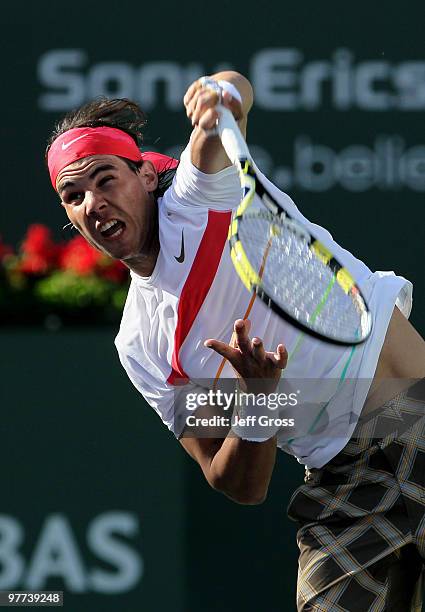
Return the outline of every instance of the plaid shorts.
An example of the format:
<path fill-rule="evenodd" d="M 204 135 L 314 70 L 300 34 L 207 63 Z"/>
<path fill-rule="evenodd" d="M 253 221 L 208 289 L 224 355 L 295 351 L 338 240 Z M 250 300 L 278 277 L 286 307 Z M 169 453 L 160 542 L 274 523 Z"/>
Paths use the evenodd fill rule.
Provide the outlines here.
<path fill-rule="evenodd" d="M 425 378 L 388 402 L 378 410 L 361 418 L 352 437 L 344 449 L 322 468 L 306 470 L 305 483 L 294 492 L 288 507 L 288 516 L 299 523 L 297 542 L 300 550 L 297 592 L 297 611 L 331 612 L 336 611 L 364 612 L 421 610 L 422 592 L 422 568 L 425 561 Z"/>

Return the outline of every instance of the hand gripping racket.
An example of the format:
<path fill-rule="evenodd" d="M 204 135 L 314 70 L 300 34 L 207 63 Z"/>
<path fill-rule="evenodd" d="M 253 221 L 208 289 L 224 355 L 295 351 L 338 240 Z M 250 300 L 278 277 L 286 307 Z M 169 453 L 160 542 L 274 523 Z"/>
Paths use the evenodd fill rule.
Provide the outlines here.
<path fill-rule="evenodd" d="M 305 226 L 291 217 L 284 207 L 267 189 L 258 178 L 248 147 L 231 112 L 219 104 L 218 131 L 227 156 L 238 167 L 242 190 L 242 198 L 239 206 L 233 214 L 228 236 L 233 264 L 240 278 L 248 290 L 255 293 L 270 308 L 282 318 L 301 330 L 313 336 L 338 345 L 355 345 L 365 341 L 371 332 L 371 316 L 364 298 L 353 277 L 328 248 L 315 238 Z M 255 195 L 259 197 L 264 207 L 252 207 Z"/>

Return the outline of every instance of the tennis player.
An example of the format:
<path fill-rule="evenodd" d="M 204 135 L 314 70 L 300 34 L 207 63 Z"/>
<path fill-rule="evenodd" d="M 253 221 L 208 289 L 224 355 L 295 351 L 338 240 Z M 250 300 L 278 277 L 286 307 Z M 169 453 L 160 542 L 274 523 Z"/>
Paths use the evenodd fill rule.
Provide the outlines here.
<path fill-rule="evenodd" d="M 191 84 L 183 101 L 194 129 L 179 162 L 157 153 L 140 153 L 145 117 L 138 105 L 126 100 L 95 100 L 65 117 L 53 132 L 46 154 L 51 181 L 71 222 L 95 248 L 126 263 L 131 272 L 131 283 L 116 344 L 120 359 L 132 382 L 201 468 L 210 485 L 238 503 L 260 504 L 266 497 L 278 447 L 292 455 L 306 466 L 306 481 L 293 495 L 287 513 L 299 524 L 298 543 L 300 550 L 297 610 L 410 610 L 425 555 L 425 424 L 424 411 L 425 343 L 408 321 L 411 305 L 411 284 L 392 273 L 372 273 L 367 266 L 336 244 L 328 232 L 305 219 L 287 195 L 279 193 L 292 217 L 306 224 L 320 240 L 331 241 L 334 256 L 343 256 L 363 290 L 373 317 L 373 331 L 367 342 L 355 348 L 338 347 L 303 335 L 246 292 L 233 268 L 226 243 L 230 212 L 240 202 L 240 185 L 235 168 L 230 164 L 214 131 L 219 98 L 232 111 L 244 135 L 254 94 L 248 81 L 237 72 L 223 72 Z M 201 430 L 188 422 L 187 394 L 196 398 L 223 379 L 238 379 L 240 387 L 257 398 L 261 393 L 270 399 L 280 383 L 283 370 L 287 380 L 340 381 L 320 389 L 320 402 L 327 407 L 317 429 L 305 425 L 306 403 L 301 399 L 293 412 L 295 427 L 270 425 L 260 432 L 251 426 L 257 406 L 239 407 L 229 423 Z M 195 415 L 207 416 L 218 409 L 215 400 L 197 408 Z M 389 388 L 388 379 L 401 381 L 400 389 Z"/>

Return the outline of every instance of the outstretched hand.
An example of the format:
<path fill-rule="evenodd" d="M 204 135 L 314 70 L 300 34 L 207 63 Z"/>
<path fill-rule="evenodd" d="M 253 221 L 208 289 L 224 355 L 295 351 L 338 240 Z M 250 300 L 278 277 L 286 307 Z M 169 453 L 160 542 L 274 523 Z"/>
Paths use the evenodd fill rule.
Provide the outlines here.
<path fill-rule="evenodd" d="M 269 352 L 265 350 L 261 338 L 255 337 L 250 341 L 249 334 L 251 325 L 249 320 L 237 319 L 234 325 L 234 335 L 230 344 L 213 339 L 208 339 L 204 342 L 205 346 L 214 350 L 229 361 L 241 382 L 241 386 L 244 391 L 250 393 L 270 393 L 275 390 L 280 379 L 282 371 L 287 366 L 288 354 L 283 344 L 278 345 L 275 352 Z"/>

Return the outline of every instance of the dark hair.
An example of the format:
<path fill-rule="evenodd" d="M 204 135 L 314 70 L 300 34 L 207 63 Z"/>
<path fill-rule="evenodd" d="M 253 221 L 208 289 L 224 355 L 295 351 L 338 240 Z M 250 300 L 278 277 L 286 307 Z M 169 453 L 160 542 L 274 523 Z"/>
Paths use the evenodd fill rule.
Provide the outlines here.
<path fill-rule="evenodd" d="M 105 126 L 120 129 L 132 137 L 139 149 L 143 143 L 143 131 L 147 124 L 147 117 L 138 104 L 128 99 L 110 99 L 106 97 L 99 97 L 68 113 L 56 124 L 47 144 L 45 156 L 47 162 L 47 155 L 51 145 L 58 136 L 71 129 L 82 127 L 100 127 Z M 165 168 L 158 176 L 158 186 L 154 195 L 159 198 L 171 184 L 176 170 L 175 168 Z M 136 162 L 123 158 L 132 171 L 138 172 L 143 162 Z"/>

